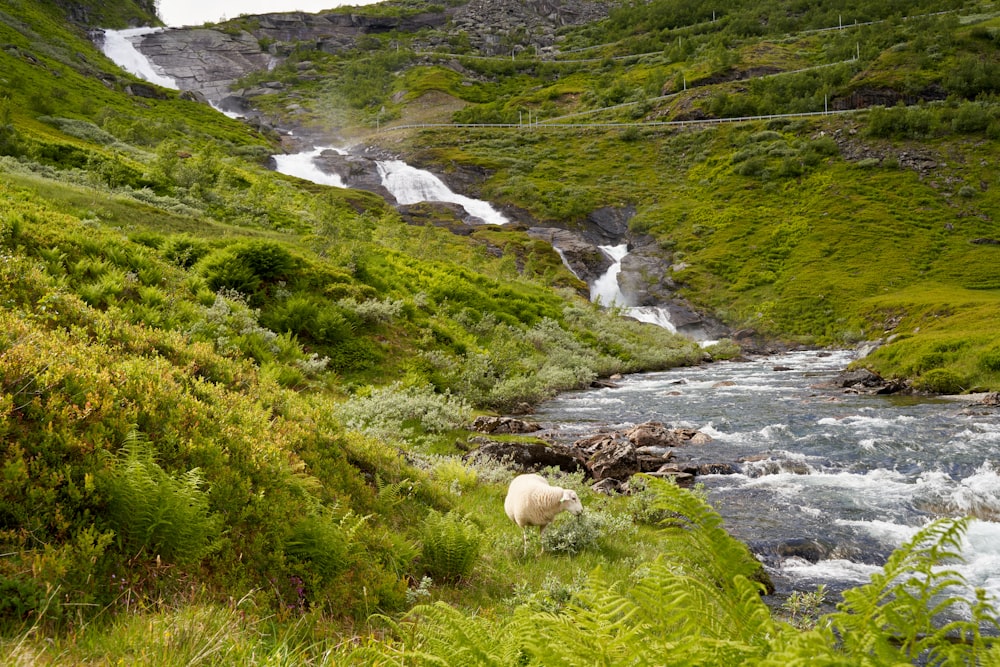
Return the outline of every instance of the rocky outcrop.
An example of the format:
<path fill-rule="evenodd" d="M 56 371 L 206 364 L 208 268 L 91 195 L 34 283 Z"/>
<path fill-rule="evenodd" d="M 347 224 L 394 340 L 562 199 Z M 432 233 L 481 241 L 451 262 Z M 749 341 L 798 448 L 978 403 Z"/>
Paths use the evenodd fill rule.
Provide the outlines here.
<path fill-rule="evenodd" d="M 472 0 L 454 12 L 454 27 L 466 33 L 472 45 L 486 55 L 507 55 L 531 47 L 543 52 L 556 44 L 556 29 L 569 25 L 577 25 L 605 18 L 608 14 L 608 3 L 591 0 L 521 0 L 514 2 L 507 0 Z"/>
<path fill-rule="evenodd" d="M 835 378 L 834 382 L 837 386 L 845 388 L 850 393 L 885 394 L 893 394 L 906 391 L 910 388 L 904 380 L 886 380 L 877 374 L 867 369 L 860 368 L 842 372 Z"/>
<path fill-rule="evenodd" d="M 174 79 L 181 90 L 199 91 L 212 101 L 217 101 L 229 95 L 232 83 L 249 72 L 266 69 L 273 58 L 267 52 L 263 51 L 257 39 L 249 33 L 242 31 L 232 34 L 210 29 L 185 28 L 167 30 L 146 35 L 137 43 L 137 48 L 156 66 L 163 70 L 164 74 Z"/>
<path fill-rule="evenodd" d="M 542 429 L 540 424 L 506 416 L 489 416 L 483 415 L 476 418 L 471 425 L 472 430 L 483 433 L 494 434 L 523 434 L 536 432 Z"/>
<path fill-rule="evenodd" d="M 622 260 L 618 281 L 620 288 L 628 304 L 636 306 L 658 306 L 671 300 L 677 287 L 676 283 L 672 280 L 668 268 L 672 262 L 672 255 L 654 242 L 647 242 L 640 245 L 636 244 Z"/>
<path fill-rule="evenodd" d="M 513 442 L 506 442 L 483 439 L 474 439 L 473 442 L 479 444 L 478 448 L 466 455 L 466 460 L 478 457 L 485 457 L 501 463 L 510 464 L 522 472 L 537 471 L 547 467 L 555 467 L 566 472 L 576 472 L 582 470 L 589 474 L 584 458 L 579 453 L 560 445 L 547 445 L 539 443 Z"/>
<path fill-rule="evenodd" d="M 331 150 L 325 150 L 313 160 L 314 164 L 325 173 L 338 175 L 346 186 L 375 193 L 395 205 L 396 201 L 392 194 L 382 184 L 382 178 L 378 171 L 376 162 L 366 157 L 350 154 L 344 154 Z"/>
<path fill-rule="evenodd" d="M 590 284 L 594 282 L 609 269 L 612 263 L 609 257 L 579 232 L 559 228 L 541 227 L 530 227 L 527 235 L 551 244 L 559 253 L 570 270 L 580 279 Z"/>
<path fill-rule="evenodd" d="M 424 29 L 444 27 L 455 9 L 437 11 L 426 12 L 404 16 L 378 16 L 339 12 L 312 14 L 301 12 L 291 12 L 264 14 L 257 17 L 253 33 L 256 38 L 279 43 L 274 50 L 281 52 L 281 43 L 313 42 L 318 49 L 333 53 L 356 46 L 359 36 L 395 31 L 416 32 Z"/>

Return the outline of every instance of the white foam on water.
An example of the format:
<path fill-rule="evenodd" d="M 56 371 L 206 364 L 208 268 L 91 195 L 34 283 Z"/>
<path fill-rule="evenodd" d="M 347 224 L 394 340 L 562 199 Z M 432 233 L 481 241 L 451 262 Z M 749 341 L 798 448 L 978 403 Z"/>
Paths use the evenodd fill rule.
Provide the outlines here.
<path fill-rule="evenodd" d="M 165 75 L 160 69 L 155 66 L 137 49 L 135 44 L 142 36 L 162 31 L 164 28 L 148 27 L 143 27 L 123 30 L 105 30 L 102 50 L 105 55 L 123 69 L 151 83 L 175 90 L 179 89 L 175 80 Z"/>
<path fill-rule="evenodd" d="M 960 548 L 962 562 L 941 565 L 959 573 L 971 587 L 984 589 L 996 605 L 1000 598 L 1000 523 L 973 519 L 970 523 Z M 879 539 L 891 541 L 897 548 L 912 539 L 923 526 L 908 526 L 885 521 L 838 521 L 837 524 L 854 526 Z"/>
<path fill-rule="evenodd" d="M 677 332 L 676 328 L 672 321 L 668 310 L 662 307 L 648 306 L 640 306 L 638 307 L 629 307 L 625 309 L 625 313 L 638 321 L 656 325 L 675 333 Z"/>
<path fill-rule="evenodd" d="M 328 174 L 317 167 L 313 160 L 326 150 L 332 150 L 343 153 L 340 149 L 320 146 L 308 151 L 299 153 L 274 155 L 276 170 L 281 173 L 299 178 L 323 185 L 327 185 L 342 188 L 346 187 L 340 176 L 336 174 Z"/>
<path fill-rule="evenodd" d="M 378 170 L 382 180 L 382 184 L 395 198 L 400 205 L 407 205 L 427 201 L 432 202 L 436 201 L 454 203 L 463 207 L 469 215 L 476 217 L 487 224 L 502 225 L 508 223 L 508 219 L 487 202 L 470 198 L 453 192 L 436 176 L 430 172 L 413 167 L 400 160 L 377 161 Z"/>
<path fill-rule="evenodd" d="M 994 466 L 988 462 L 980 466 L 973 475 L 963 479 L 942 494 L 947 506 L 956 514 L 968 515 L 991 521 L 1000 521 L 1000 476 Z"/>
<path fill-rule="evenodd" d="M 885 429 L 894 428 L 902 424 L 912 423 L 916 421 L 916 418 L 908 415 L 900 415 L 892 418 L 888 418 L 875 416 L 874 417 L 861 415 L 850 415 L 843 417 L 828 417 L 817 420 L 817 425 L 850 427 L 860 429 Z"/>
<path fill-rule="evenodd" d="M 802 583 L 809 582 L 824 582 L 835 581 L 845 585 L 854 586 L 866 584 L 870 579 L 871 575 L 881 571 L 881 567 L 875 565 L 863 564 L 841 559 L 821 560 L 815 563 L 799 558 L 790 558 L 783 562 L 781 568 L 782 572 Z"/>

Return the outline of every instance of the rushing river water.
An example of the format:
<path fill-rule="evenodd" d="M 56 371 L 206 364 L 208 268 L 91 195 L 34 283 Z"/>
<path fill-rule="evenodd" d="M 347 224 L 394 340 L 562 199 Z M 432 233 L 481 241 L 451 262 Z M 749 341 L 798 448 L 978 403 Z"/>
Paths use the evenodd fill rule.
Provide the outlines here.
<path fill-rule="evenodd" d="M 958 567 L 972 585 L 983 587 L 1000 600 L 1000 412 L 953 400 L 849 394 L 825 385 L 851 361 L 850 353 L 809 351 L 742 362 L 726 362 L 627 377 L 616 387 L 565 394 L 540 406 L 535 417 L 548 426 L 555 426 L 567 442 L 603 428 L 621 429 L 647 421 L 659 421 L 674 427 L 694 427 L 712 436 L 713 443 L 678 450 L 679 459 L 689 456 L 700 462 L 737 462 L 739 474 L 699 476 L 730 532 L 746 543 L 770 569 L 780 592 L 795 589 L 809 590 L 822 583 L 835 591 L 867 582 L 870 574 L 882 566 L 889 553 L 937 516 L 974 516 L 963 551 L 967 562 Z"/>

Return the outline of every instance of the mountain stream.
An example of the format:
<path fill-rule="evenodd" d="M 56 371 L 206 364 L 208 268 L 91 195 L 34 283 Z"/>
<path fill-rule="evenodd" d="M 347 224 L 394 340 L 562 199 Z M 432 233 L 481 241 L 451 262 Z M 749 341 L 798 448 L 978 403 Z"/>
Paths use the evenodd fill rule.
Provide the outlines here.
<path fill-rule="evenodd" d="M 779 592 L 812 589 L 824 583 L 831 592 L 866 583 L 870 574 L 881 568 L 890 552 L 914 535 L 918 529 L 936 517 L 973 515 L 963 552 L 967 562 L 956 567 L 970 582 L 1000 599 L 1000 412 L 961 401 L 934 398 L 851 394 L 828 383 L 851 361 L 850 353 L 809 351 L 739 362 L 724 362 L 625 377 L 618 386 L 564 394 L 540 406 L 533 418 L 556 430 L 561 441 L 569 442 L 602 429 L 622 430 L 645 421 L 659 421 L 671 427 L 697 428 L 714 439 L 710 444 L 677 449 L 678 459 L 692 456 L 696 462 L 734 462 L 737 474 L 697 476 L 730 533 L 748 544 L 769 569 Z"/>

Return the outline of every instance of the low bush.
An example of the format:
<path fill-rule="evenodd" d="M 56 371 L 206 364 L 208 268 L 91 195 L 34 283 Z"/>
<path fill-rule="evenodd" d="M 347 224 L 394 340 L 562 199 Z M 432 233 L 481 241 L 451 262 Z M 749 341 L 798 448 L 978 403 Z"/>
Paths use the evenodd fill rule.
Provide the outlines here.
<path fill-rule="evenodd" d="M 942 394 L 960 394 L 968 388 L 968 383 L 956 372 L 948 368 L 934 368 L 914 379 L 913 387 L 920 391 Z"/>

